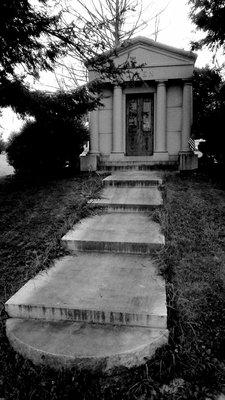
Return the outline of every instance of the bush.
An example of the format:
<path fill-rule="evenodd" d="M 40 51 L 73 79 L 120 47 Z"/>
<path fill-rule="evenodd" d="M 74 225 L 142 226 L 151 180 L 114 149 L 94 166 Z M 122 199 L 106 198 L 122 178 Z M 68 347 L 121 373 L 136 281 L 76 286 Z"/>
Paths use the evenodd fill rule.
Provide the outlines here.
<path fill-rule="evenodd" d="M 206 67 L 201 69 L 195 69 L 193 79 L 193 101 L 194 109 L 193 134 L 195 138 L 202 138 L 206 140 L 200 144 L 199 149 L 204 155 L 200 162 L 204 166 L 212 166 L 215 162 L 225 167 L 225 139 L 224 135 L 225 115 L 225 83 L 221 75 L 219 70 Z"/>
<path fill-rule="evenodd" d="M 79 120 L 74 121 L 68 120 L 55 119 L 48 121 L 30 121 L 26 123 L 20 132 L 14 135 L 10 140 L 6 150 L 9 162 L 14 168 L 16 172 L 29 172 L 37 174 L 50 173 L 54 173 L 61 170 L 67 166 L 74 169 L 79 168 L 79 155 L 82 151 L 83 142 L 87 139 L 88 132 L 83 123 Z"/>

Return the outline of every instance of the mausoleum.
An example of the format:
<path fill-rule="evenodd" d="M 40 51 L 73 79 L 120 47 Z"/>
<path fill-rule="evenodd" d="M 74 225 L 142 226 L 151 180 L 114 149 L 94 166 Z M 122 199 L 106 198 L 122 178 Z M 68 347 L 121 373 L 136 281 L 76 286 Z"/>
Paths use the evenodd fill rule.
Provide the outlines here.
<path fill-rule="evenodd" d="M 104 80 L 102 106 L 90 113 L 90 147 L 89 152 L 81 157 L 81 170 L 95 170 L 101 167 L 143 165 L 151 166 L 172 165 L 177 166 L 181 169 L 196 169 L 196 157 L 190 148 L 189 143 L 193 115 L 192 106 L 192 77 L 196 54 L 165 45 L 144 37 L 137 37 L 117 49 L 114 61 L 116 65 L 121 65 L 128 59 L 135 61 L 136 65 L 133 72 L 137 71 L 139 77 L 136 82 L 131 82 L 130 73 L 123 77 L 122 82 L 113 82 L 108 79 Z M 96 72 L 89 70 L 89 82 L 98 77 Z"/>

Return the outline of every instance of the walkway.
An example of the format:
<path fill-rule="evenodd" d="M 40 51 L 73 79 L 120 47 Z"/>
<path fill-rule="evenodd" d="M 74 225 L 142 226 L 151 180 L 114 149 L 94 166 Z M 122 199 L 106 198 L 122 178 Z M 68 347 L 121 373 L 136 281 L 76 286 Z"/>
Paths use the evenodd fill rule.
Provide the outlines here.
<path fill-rule="evenodd" d="M 11 318 L 7 322 L 7 335 L 14 348 L 19 352 L 39 364 L 46 363 L 55 368 L 76 366 L 80 368 L 100 369 L 106 372 L 122 365 L 129 367 L 143 363 L 155 353 L 155 349 L 168 341 L 165 283 L 159 275 L 151 256 L 155 250 L 164 245 L 164 238 L 157 223 L 151 220 L 151 211 L 162 205 L 162 198 L 158 187 L 163 182 L 157 174 L 150 172 L 125 172 L 112 175 L 104 179 L 104 187 L 101 198 L 92 200 L 93 205 L 104 209 L 95 215 L 81 221 L 62 238 L 66 247 L 72 251 L 72 255 L 63 258 L 55 263 L 54 267 L 31 280 L 14 295 L 6 304 L 6 310 Z"/>

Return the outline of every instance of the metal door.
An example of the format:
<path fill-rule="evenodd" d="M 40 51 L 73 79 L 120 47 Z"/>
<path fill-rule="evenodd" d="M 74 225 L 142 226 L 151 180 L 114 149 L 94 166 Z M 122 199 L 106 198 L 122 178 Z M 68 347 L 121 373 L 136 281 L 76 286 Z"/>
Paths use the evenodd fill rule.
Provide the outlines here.
<path fill-rule="evenodd" d="M 127 95 L 126 102 L 126 156 L 143 156 L 152 155 L 153 151 L 154 121 L 153 122 L 154 114 L 154 105 L 153 107 L 154 99 L 153 94 L 140 94 L 136 95 Z"/>

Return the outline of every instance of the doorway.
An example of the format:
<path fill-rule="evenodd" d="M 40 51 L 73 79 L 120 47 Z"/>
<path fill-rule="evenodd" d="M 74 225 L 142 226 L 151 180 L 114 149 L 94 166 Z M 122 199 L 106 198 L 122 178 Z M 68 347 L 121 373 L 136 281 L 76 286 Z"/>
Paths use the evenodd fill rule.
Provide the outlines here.
<path fill-rule="evenodd" d="M 126 96 L 126 156 L 149 156 L 153 154 L 154 121 L 154 94 L 134 94 Z"/>

